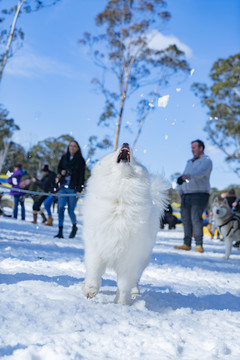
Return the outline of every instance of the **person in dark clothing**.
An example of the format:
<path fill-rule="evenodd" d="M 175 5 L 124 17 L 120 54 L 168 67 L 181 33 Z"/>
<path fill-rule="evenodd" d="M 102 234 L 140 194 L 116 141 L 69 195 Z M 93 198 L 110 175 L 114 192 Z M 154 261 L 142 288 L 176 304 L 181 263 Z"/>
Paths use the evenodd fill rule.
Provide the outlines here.
<path fill-rule="evenodd" d="M 50 226 L 54 225 L 53 224 L 53 219 L 51 210 L 51 206 L 56 204 L 58 200 L 56 196 L 52 195 L 50 195 L 45 199 L 43 203 L 48 215 L 48 219 L 45 225 Z M 58 187 L 58 182 L 59 180 L 56 176 L 55 181 L 55 187 L 50 191 L 54 193 L 58 192 L 59 188 Z"/>
<path fill-rule="evenodd" d="M 239 195 L 232 204 L 232 206 L 234 213 L 238 213 L 239 215 L 237 216 L 240 216 L 240 195 Z"/>
<path fill-rule="evenodd" d="M 232 187 L 227 193 L 227 194 L 226 198 L 230 207 L 231 209 L 232 207 L 232 205 L 235 201 L 237 197 L 236 196 L 235 190 Z"/>
<path fill-rule="evenodd" d="M 65 194 L 71 196 L 60 196 L 58 199 L 58 213 L 59 229 L 58 234 L 54 236 L 58 238 L 63 238 L 63 230 L 64 216 L 65 206 L 68 205 L 68 213 L 72 223 L 72 230 L 68 238 L 74 238 L 77 232 L 77 223 L 76 216 L 74 211 L 78 200 L 77 195 L 82 191 L 84 186 L 85 166 L 85 161 L 82 155 L 80 147 L 78 143 L 74 140 L 75 141 L 71 141 L 67 149 L 67 153 L 63 155 L 59 163 L 58 168 L 58 173 L 60 174 L 59 185 L 60 187 L 59 194 Z M 72 194 L 76 194 L 76 196 L 72 196 Z"/>
<path fill-rule="evenodd" d="M 33 177 L 32 179 L 33 183 L 40 188 L 44 192 L 53 192 L 54 186 L 55 188 L 55 183 L 56 173 L 50 170 L 48 166 L 49 165 L 44 165 L 44 166 L 41 171 L 42 171 L 43 175 L 40 181 L 37 178 Z M 33 223 L 37 223 L 37 216 L 38 212 L 42 217 L 43 219 L 43 223 L 47 221 L 47 219 L 42 210 L 41 211 L 41 206 L 44 201 L 47 197 L 48 196 L 44 195 L 42 196 L 38 196 L 34 199 L 33 208 Z"/>
<path fill-rule="evenodd" d="M 235 200 L 232 204 L 232 210 L 234 214 L 240 218 L 240 195 L 238 196 L 237 196 Z M 240 251 L 240 240 L 238 241 L 236 241 L 233 245 L 233 247 L 235 247 L 239 249 Z M 240 219 L 239 221 L 239 229 L 240 227 Z"/>
<path fill-rule="evenodd" d="M 168 204 L 168 206 L 166 210 L 164 211 L 164 215 L 160 222 L 160 228 L 163 229 L 164 229 L 164 225 L 168 224 L 169 231 L 170 229 L 174 229 L 176 228 L 176 224 L 181 223 L 175 215 L 173 215 L 173 210 L 171 204 Z"/>

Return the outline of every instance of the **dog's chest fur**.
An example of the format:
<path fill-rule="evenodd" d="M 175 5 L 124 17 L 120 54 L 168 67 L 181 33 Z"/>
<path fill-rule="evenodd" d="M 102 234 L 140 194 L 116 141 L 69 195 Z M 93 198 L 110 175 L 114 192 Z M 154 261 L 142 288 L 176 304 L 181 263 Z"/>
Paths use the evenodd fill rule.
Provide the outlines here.
<path fill-rule="evenodd" d="M 148 222 L 153 210 L 152 199 L 150 193 L 150 185 L 148 175 L 141 168 L 137 169 L 130 166 L 122 166 L 117 165 L 112 171 L 105 169 L 104 164 L 102 164 L 92 176 L 89 182 L 85 204 L 84 217 L 85 229 L 92 244 L 98 252 L 100 256 L 113 262 L 120 258 L 120 255 L 126 253 L 134 242 L 136 242 L 139 234 L 146 231 L 146 223 Z M 97 173 L 101 170 L 101 176 Z"/>

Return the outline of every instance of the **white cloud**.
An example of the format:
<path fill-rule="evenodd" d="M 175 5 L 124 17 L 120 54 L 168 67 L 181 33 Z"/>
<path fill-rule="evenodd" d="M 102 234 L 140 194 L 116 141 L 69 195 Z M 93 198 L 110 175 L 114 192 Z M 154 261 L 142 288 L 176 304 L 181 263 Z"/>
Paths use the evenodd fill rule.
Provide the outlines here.
<path fill-rule="evenodd" d="M 157 50 L 162 50 L 166 48 L 171 45 L 176 45 L 180 50 L 184 52 L 187 58 L 190 58 L 192 55 L 192 51 L 190 47 L 180 41 L 176 36 L 172 35 L 164 35 L 158 31 L 157 30 L 153 30 L 149 35 L 149 47 L 150 47 Z"/>
<path fill-rule="evenodd" d="M 40 55 L 36 53 L 28 46 L 24 46 L 24 48 L 18 51 L 8 62 L 6 68 L 6 73 L 17 76 L 26 77 L 30 78 L 37 77 L 44 75 L 58 75 L 66 77 L 70 77 L 74 76 L 73 71 L 70 66 L 62 63 L 48 56 L 44 55 Z"/>

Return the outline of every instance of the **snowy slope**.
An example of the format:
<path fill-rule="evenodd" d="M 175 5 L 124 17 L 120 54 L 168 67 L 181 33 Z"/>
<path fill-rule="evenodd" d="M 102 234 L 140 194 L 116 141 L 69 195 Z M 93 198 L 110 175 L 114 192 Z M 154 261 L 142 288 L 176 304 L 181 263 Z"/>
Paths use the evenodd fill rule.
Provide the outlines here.
<path fill-rule="evenodd" d="M 159 231 L 151 262 L 143 274 L 140 285 L 141 296 L 137 298 L 131 307 L 113 304 L 116 289 L 115 274 L 109 270 L 104 276 L 101 291 L 95 299 L 88 300 L 83 297 L 81 287 L 85 271 L 83 262 L 84 250 L 81 238 L 81 222 L 80 209 L 77 209 L 79 224 L 79 231 L 75 239 L 68 239 L 71 227 L 67 214 L 64 229 L 65 239 L 54 239 L 57 229 L 57 215 L 54 213 L 54 226 L 50 228 L 42 224 L 36 225 L 31 224 L 31 205 L 28 201 L 27 221 L 16 220 L 0 217 L 0 244 L 1 248 L 0 267 L 0 359 L 29 360 L 44 360 L 111 359 L 115 360 L 134 359 L 155 360 L 202 359 L 206 360 L 227 359 L 236 360 L 240 358 L 240 288 L 240 252 L 234 248 L 229 261 L 223 260 L 224 246 L 221 241 L 206 238 L 204 243 L 205 253 L 185 252 L 173 249 L 174 244 L 182 243 L 182 230 L 181 226 L 176 230 L 163 230 Z"/>

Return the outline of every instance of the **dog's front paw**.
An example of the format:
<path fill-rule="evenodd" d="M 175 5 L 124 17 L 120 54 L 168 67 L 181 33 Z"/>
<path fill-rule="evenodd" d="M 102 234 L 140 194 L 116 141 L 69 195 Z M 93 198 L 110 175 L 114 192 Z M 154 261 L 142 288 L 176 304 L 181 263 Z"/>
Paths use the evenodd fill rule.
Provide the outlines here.
<path fill-rule="evenodd" d="M 131 291 L 131 298 L 134 299 L 138 296 L 140 296 L 140 294 L 138 286 L 134 287 Z"/>
<path fill-rule="evenodd" d="M 223 258 L 224 260 L 228 260 L 229 258 L 229 256 L 225 255 Z"/>
<path fill-rule="evenodd" d="M 124 305 L 128 305 L 128 306 L 132 305 L 133 301 L 132 299 L 121 299 L 121 298 L 119 299 L 115 298 L 114 303 L 117 304 Z"/>
<path fill-rule="evenodd" d="M 116 304 L 127 305 L 131 305 L 133 301 L 131 298 L 131 294 L 129 293 L 123 293 L 117 292 L 115 299 L 114 298 L 114 303 Z"/>
<path fill-rule="evenodd" d="M 98 292 L 98 289 L 97 288 L 93 286 L 89 286 L 85 285 L 84 288 L 84 294 L 88 300 L 89 299 L 90 299 L 96 296 Z"/>

